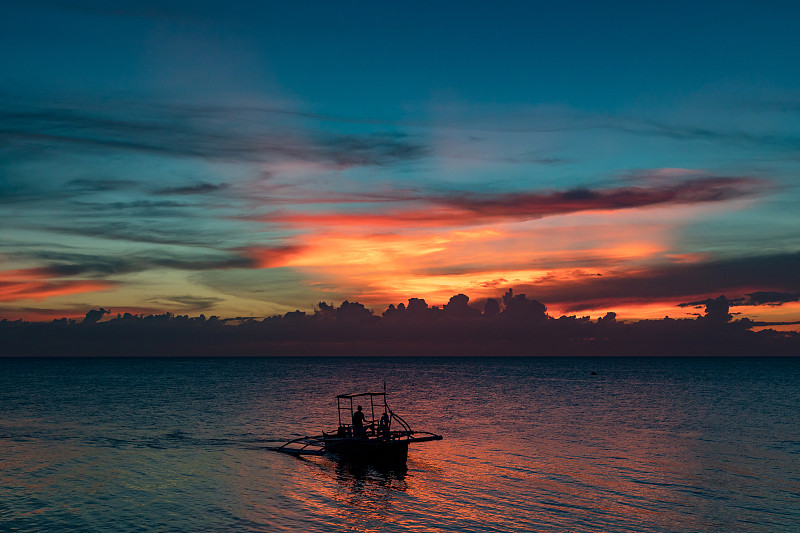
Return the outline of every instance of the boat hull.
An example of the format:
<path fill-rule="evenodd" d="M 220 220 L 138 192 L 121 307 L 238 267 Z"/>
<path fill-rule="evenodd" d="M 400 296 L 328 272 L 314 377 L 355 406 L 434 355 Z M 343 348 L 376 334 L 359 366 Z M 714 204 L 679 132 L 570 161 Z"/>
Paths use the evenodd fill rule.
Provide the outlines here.
<path fill-rule="evenodd" d="M 325 451 L 355 461 L 393 463 L 405 463 L 408 455 L 408 441 L 371 439 L 365 438 L 327 438 L 325 442 Z"/>

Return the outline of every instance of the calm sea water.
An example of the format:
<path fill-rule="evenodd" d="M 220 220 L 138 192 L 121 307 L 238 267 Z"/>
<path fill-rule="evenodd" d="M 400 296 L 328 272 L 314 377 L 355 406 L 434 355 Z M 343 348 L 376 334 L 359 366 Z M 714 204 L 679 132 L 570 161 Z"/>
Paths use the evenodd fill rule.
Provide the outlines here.
<path fill-rule="evenodd" d="M 562 358 L 520 359 L 377 358 L 285 359 L 0 359 L 0 531 L 469 531 L 694 532 L 698 531 L 797 532 L 800 525 L 800 358 Z M 336 424 L 335 394 L 381 389 L 386 379 L 392 408 L 417 428 L 444 434 L 444 440 L 412 446 L 406 470 L 347 465 L 325 457 L 301 459 L 265 450 L 271 440 L 332 429 Z"/>

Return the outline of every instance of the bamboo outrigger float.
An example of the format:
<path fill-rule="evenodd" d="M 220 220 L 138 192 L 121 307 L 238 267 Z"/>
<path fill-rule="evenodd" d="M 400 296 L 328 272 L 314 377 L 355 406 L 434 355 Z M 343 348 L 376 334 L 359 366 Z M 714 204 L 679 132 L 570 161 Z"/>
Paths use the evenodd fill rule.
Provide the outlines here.
<path fill-rule="evenodd" d="M 354 460 L 405 463 L 407 457 L 409 444 L 437 440 L 441 440 L 442 436 L 433 433 L 413 430 L 403 418 L 389 408 L 384 385 L 384 391 L 337 395 L 338 427 L 336 431 L 315 436 L 304 436 L 289 441 L 271 450 L 298 456 L 331 454 Z M 364 423 L 360 426 L 354 415 L 358 412 L 354 408 L 360 400 L 366 405 L 368 398 L 367 412 L 363 415 Z M 384 409 L 380 421 L 376 423 L 376 407 Z M 371 419 L 366 419 L 371 413 Z"/>

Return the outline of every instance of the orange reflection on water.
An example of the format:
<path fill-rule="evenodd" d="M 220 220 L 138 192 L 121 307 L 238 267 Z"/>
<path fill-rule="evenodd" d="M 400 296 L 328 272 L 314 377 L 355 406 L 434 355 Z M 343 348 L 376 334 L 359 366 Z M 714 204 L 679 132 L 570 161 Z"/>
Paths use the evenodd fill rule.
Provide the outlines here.
<path fill-rule="evenodd" d="M 348 530 L 366 533 L 373 533 L 383 530 L 388 521 L 397 524 L 404 512 L 396 506 L 402 506 L 402 495 L 408 490 L 405 468 L 385 468 L 372 465 L 354 464 L 328 458 L 316 458 L 305 462 L 307 468 L 313 472 L 313 476 L 297 476 L 293 484 L 285 489 L 288 497 L 302 508 L 315 514 L 319 522 L 328 524 L 333 531 L 345 524 Z"/>
<path fill-rule="evenodd" d="M 467 430 L 466 434 L 448 436 L 434 447 L 415 450 L 409 460 L 409 482 L 418 505 L 442 515 L 434 517 L 446 521 L 453 516 L 459 517 L 463 527 L 453 524 L 453 530 L 469 530 L 472 523 L 490 529 L 524 531 L 550 531 L 557 527 L 583 531 L 634 530 L 642 524 L 658 524 L 667 529 L 676 523 L 693 527 L 695 518 L 676 515 L 675 510 L 682 508 L 681 491 L 687 482 L 683 470 L 691 461 L 690 436 L 671 435 L 655 430 L 630 427 L 624 420 L 615 421 L 613 413 L 607 420 L 580 420 L 580 409 L 568 403 L 529 414 L 520 427 L 506 416 L 500 424 L 492 425 L 483 420 L 468 421 L 460 420 Z M 433 463 L 438 467 L 415 480 L 415 465 Z M 604 408 L 588 409 L 603 416 Z M 632 397 L 622 402 L 639 401 Z M 607 408 L 616 408 L 613 401 Z"/>

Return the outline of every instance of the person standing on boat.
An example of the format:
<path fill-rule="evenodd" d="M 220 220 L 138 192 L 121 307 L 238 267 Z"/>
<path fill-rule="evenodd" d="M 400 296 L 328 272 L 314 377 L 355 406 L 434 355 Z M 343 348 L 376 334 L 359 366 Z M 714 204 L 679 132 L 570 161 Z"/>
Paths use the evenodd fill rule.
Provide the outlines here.
<path fill-rule="evenodd" d="M 379 422 L 378 432 L 380 436 L 387 437 L 389 436 L 390 416 L 385 412 L 384 412 Z"/>
<path fill-rule="evenodd" d="M 354 432 L 354 436 L 364 436 L 365 432 L 364 428 L 365 416 L 362 410 L 362 406 L 360 404 L 357 408 L 356 412 L 353 413 L 352 418 L 352 423 Z"/>

